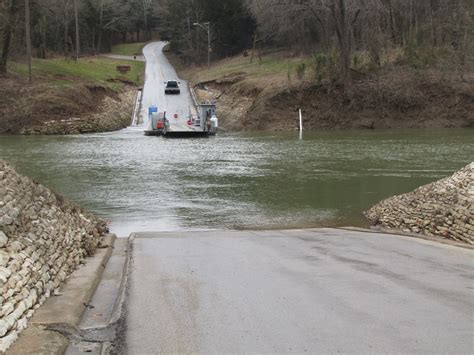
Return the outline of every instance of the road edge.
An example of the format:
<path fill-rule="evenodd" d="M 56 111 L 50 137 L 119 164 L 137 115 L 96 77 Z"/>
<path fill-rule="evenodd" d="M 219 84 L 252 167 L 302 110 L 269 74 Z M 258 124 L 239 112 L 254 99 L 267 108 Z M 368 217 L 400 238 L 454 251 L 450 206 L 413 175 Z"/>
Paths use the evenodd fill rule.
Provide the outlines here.
<path fill-rule="evenodd" d="M 72 329 L 76 328 L 80 322 L 83 313 L 94 293 L 100 281 L 106 265 L 112 253 L 116 236 L 115 234 L 108 234 L 101 242 L 101 246 L 92 257 L 86 259 L 84 264 L 72 273 L 62 288 L 60 296 L 52 296 L 40 307 L 35 314 L 29 321 L 28 327 L 21 333 L 18 339 L 5 354 L 63 354 L 66 350 L 69 344 L 69 338 L 56 331 L 46 329 L 48 325 L 61 324 L 68 326 Z"/>
<path fill-rule="evenodd" d="M 113 310 L 108 323 L 108 326 L 115 326 L 115 339 L 111 342 L 103 342 L 100 348 L 100 354 L 104 355 L 107 354 L 112 354 L 127 353 L 126 335 L 127 329 L 126 323 L 127 311 L 127 304 L 130 285 L 131 271 L 133 263 L 133 249 L 136 233 L 131 233 L 127 239 L 127 244 L 125 261 L 122 270 L 122 274 L 118 291 L 117 298 L 114 304 Z"/>
<path fill-rule="evenodd" d="M 339 227 L 335 229 L 340 229 L 352 231 L 358 231 L 370 233 L 377 233 L 386 235 L 390 235 L 399 237 L 403 237 L 411 239 L 416 239 L 420 241 L 435 243 L 447 246 L 462 248 L 470 250 L 474 250 L 474 245 L 469 244 L 457 241 L 450 239 L 439 237 L 434 237 L 423 234 L 417 233 L 412 233 L 406 232 L 396 229 L 391 229 L 378 226 L 374 227 L 373 225 L 370 229 L 359 227 L 353 227 L 350 226 L 346 227 Z"/>

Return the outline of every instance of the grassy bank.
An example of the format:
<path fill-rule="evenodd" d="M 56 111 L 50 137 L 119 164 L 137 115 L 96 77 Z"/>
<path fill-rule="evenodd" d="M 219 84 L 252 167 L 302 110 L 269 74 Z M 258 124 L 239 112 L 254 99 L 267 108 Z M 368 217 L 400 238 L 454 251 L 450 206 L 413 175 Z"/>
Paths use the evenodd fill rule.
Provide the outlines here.
<path fill-rule="evenodd" d="M 127 55 L 131 56 L 136 55 L 142 55 L 142 50 L 146 43 L 128 43 L 124 44 L 121 44 L 113 46 L 112 47 L 112 51 L 111 49 L 112 54 L 123 55 Z"/>
<path fill-rule="evenodd" d="M 119 90 L 123 87 L 121 83 L 128 83 L 139 86 L 142 82 L 142 74 L 144 70 L 144 62 L 132 61 L 116 60 L 104 57 L 80 58 L 76 63 L 74 60 L 54 59 L 49 59 L 45 60 L 39 59 L 34 59 L 32 63 L 32 68 L 33 78 L 43 83 L 47 83 L 52 85 L 59 84 L 70 84 L 74 85 L 78 82 L 87 83 L 104 86 L 115 90 Z M 9 62 L 9 72 L 21 78 L 25 79 L 28 74 L 28 68 L 27 63 Z M 126 65 L 130 66 L 130 71 L 125 74 L 118 73 L 116 67 L 120 65 Z"/>
<path fill-rule="evenodd" d="M 59 133 L 63 134 L 111 130 L 122 128 L 128 119 L 128 114 L 115 112 L 115 106 L 126 112 L 128 106 L 127 102 L 133 98 L 128 93 L 131 88 L 142 84 L 144 67 L 144 62 L 116 60 L 98 56 L 94 57 L 81 58 L 77 63 L 73 60 L 55 59 L 34 59 L 32 63 L 32 83 L 28 83 L 28 65 L 23 62 L 10 62 L 8 68 L 8 76 L 0 78 L 0 133 Z M 125 74 L 119 73 L 115 68 L 119 65 L 130 65 L 130 71 Z M 103 110 L 103 115 L 97 114 Z"/>
<path fill-rule="evenodd" d="M 337 72 L 335 55 L 321 53 L 311 56 L 291 56 L 285 52 L 266 53 L 260 60 L 256 55 L 251 63 L 250 56 L 236 56 L 213 63 L 209 70 L 205 67 L 181 67 L 180 75 L 196 84 L 198 94 L 202 100 L 217 100 L 221 121 L 225 128 L 233 130 L 294 130 L 296 123 L 295 109 L 302 108 L 304 116 L 304 126 L 309 129 L 356 128 L 457 127 L 474 127 L 474 78 L 472 64 L 461 67 L 456 53 L 444 50 L 419 51 L 415 53 L 408 53 L 400 49 L 393 49 L 382 54 L 379 66 L 374 66 L 366 52 L 355 53 L 352 62 L 353 83 L 350 90 L 344 91 L 335 79 Z"/>
<path fill-rule="evenodd" d="M 310 60 L 308 57 L 298 58 L 284 58 L 283 53 L 264 56 L 261 61 L 256 57 L 251 64 L 249 57 L 238 56 L 225 59 L 213 64 L 210 69 L 195 67 L 187 68 L 183 70 L 184 75 L 190 78 L 193 82 L 198 83 L 217 81 L 230 77 L 241 77 L 245 82 L 253 83 L 256 88 L 264 88 L 270 83 L 280 87 L 291 83 L 291 76 L 296 80 L 295 71 L 299 65 L 303 65 L 308 66 Z M 288 81 L 288 72 L 290 72 L 290 81 Z"/>

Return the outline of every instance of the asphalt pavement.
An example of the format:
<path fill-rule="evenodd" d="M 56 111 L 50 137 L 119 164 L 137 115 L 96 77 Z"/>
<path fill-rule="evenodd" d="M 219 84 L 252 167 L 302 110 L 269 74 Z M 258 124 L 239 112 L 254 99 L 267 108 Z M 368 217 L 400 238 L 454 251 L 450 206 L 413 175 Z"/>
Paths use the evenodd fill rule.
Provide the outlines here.
<path fill-rule="evenodd" d="M 170 233 L 140 233 L 132 235 L 128 290 L 124 310 L 120 317 L 126 324 L 119 336 L 125 343 L 126 352 L 132 354 L 178 353 L 415 353 L 474 353 L 473 337 L 474 327 L 474 250 L 420 239 L 379 233 L 334 229 L 309 229 L 281 231 L 213 231 Z M 163 53 L 164 42 L 154 42 L 143 48 L 147 64 L 141 116 L 146 120 L 148 107 L 157 104 L 159 111 L 166 111 L 173 129 L 185 129 L 192 100 L 186 82 L 181 80 L 181 95 L 164 95 L 164 81 L 179 78 Z M 112 298 L 106 286 L 103 293 L 107 299 Z M 97 304 L 111 304 L 104 301 L 97 297 Z"/>
<path fill-rule="evenodd" d="M 175 70 L 166 57 L 163 52 L 166 42 L 153 42 L 144 46 L 143 53 L 146 61 L 145 80 L 143 93 L 141 115 L 143 124 L 147 129 L 148 117 L 148 108 L 151 106 L 157 106 L 160 113 L 166 111 L 170 124 L 170 130 L 179 131 L 190 131 L 191 129 L 187 124 L 190 111 L 195 113 L 192 99 L 187 82 L 187 81 L 179 79 Z M 178 80 L 180 83 L 181 93 L 178 95 L 165 95 L 164 91 L 165 87 L 164 82 L 170 80 Z"/>
<path fill-rule="evenodd" d="M 133 236 L 132 264 L 127 305 L 126 335 L 127 351 L 131 354 L 179 353 L 383 353 L 392 352 L 415 353 L 473 353 L 474 291 L 474 251 L 413 238 L 375 233 L 334 229 L 279 231 L 223 231 L 168 233 L 140 233 Z"/>

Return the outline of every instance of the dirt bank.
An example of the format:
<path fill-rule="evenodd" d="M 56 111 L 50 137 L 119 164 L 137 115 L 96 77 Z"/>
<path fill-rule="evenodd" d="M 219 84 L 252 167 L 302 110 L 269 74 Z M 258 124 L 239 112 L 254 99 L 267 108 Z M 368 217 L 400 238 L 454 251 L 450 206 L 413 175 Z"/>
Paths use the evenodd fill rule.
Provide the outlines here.
<path fill-rule="evenodd" d="M 135 91 L 133 87 L 124 86 L 123 90 L 117 93 L 103 86 L 84 83 L 61 85 L 53 85 L 39 81 L 29 85 L 21 78 L 9 77 L 11 78 L 0 78 L 0 133 L 21 134 L 71 134 L 110 131 L 116 130 L 126 127 L 130 122 L 131 113 Z"/>
<path fill-rule="evenodd" d="M 214 100 L 218 105 L 220 125 L 229 130 L 292 130 L 297 128 L 298 120 L 297 108 L 302 108 L 305 129 L 391 128 L 431 128 L 474 127 L 474 75 L 470 67 L 466 66 L 463 78 L 451 66 L 441 65 L 423 68 L 416 68 L 400 60 L 376 70 L 369 70 L 365 73 L 353 71 L 353 85 L 348 92 L 326 79 L 317 84 L 313 73 L 308 69 L 302 78 L 298 79 L 298 75 L 293 70 L 289 76 L 287 61 L 276 54 L 264 58 L 261 63 L 250 64 L 248 59 L 235 57 L 216 62 L 210 69 L 198 67 L 185 67 L 174 54 L 166 53 L 178 69 L 181 76 L 192 82 L 200 100 Z M 305 58 L 293 58 L 293 69 Z"/>
<path fill-rule="evenodd" d="M 198 92 L 201 99 L 213 99 L 218 103 L 220 122 L 225 128 L 233 130 L 281 130 L 296 129 L 298 120 L 297 109 L 302 108 L 305 129 L 387 128 L 429 128 L 474 127 L 474 93 L 473 86 L 463 82 L 438 79 L 435 73 L 419 72 L 406 68 L 400 71 L 388 70 L 379 76 L 368 77 L 354 82 L 351 92 L 344 92 L 341 87 L 327 84 L 315 85 L 303 85 L 299 87 L 262 89 L 247 83 L 245 77 L 237 75 L 204 83 L 198 83 Z"/>

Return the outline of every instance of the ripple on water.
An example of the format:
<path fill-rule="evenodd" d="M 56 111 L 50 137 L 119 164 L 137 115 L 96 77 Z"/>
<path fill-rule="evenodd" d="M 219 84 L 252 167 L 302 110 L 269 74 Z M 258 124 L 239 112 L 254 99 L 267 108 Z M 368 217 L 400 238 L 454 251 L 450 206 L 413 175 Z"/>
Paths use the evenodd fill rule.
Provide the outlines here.
<path fill-rule="evenodd" d="M 167 139 L 143 136 L 141 129 L 131 128 L 119 132 L 57 137 L 24 137 L 0 136 L 0 155 L 14 164 L 19 170 L 92 210 L 109 221 L 113 230 L 125 235 L 131 231 L 242 228 L 273 226 L 285 227 L 332 225 L 365 225 L 361 212 L 383 198 L 412 190 L 418 186 L 448 175 L 470 162 L 474 156 L 474 129 L 446 130 L 305 132 L 303 140 L 299 141 L 297 135 L 287 133 L 227 134 L 205 139 Z"/>

